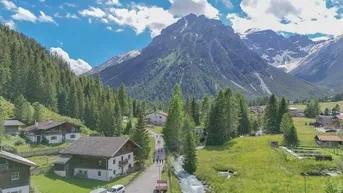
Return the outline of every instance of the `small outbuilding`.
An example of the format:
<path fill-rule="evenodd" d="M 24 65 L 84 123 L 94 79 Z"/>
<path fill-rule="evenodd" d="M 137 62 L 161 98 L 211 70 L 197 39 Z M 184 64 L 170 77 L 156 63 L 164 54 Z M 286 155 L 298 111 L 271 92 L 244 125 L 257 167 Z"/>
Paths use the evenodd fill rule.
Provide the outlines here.
<path fill-rule="evenodd" d="M 19 135 L 19 128 L 20 126 L 24 126 L 25 124 L 17 120 L 5 120 L 4 122 L 5 132 L 6 134 L 11 135 Z"/>
<path fill-rule="evenodd" d="M 337 136 L 321 136 L 317 135 L 316 134 L 315 139 L 318 145 L 320 145 L 322 147 L 326 148 L 330 148 L 339 147 L 337 146 L 342 145 L 343 141 L 343 137 Z"/>
<path fill-rule="evenodd" d="M 161 126 L 165 124 L 168 116 L 168 114 L 164 112 L 160 111 L 156 112 L 150 113 L 147 115 L 146 114 L 146 118 L 145 118 L 148 124 L 156 125 L 157 126 Z"/>

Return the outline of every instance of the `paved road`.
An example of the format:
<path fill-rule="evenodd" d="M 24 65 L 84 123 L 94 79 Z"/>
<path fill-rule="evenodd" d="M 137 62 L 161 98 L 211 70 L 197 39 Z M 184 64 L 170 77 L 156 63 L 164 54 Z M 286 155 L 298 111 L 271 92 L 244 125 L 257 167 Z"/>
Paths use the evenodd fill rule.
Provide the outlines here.
<path fill-rule="evenodd" d="M 126 187 L 126 193 L 153 193 L 155 188 L 156 182 L 158 180 L 163 167 L 161 163 L 156 163 L 156 161 L 153 165 L 148 168 L 134 181 Z M 163 146 L 163 138 L 159 135 L 153 131 L 149 131 L 151 135 L 155 138 L 155 158 L 163 159 L 164 160 L 166 155 Z"/>

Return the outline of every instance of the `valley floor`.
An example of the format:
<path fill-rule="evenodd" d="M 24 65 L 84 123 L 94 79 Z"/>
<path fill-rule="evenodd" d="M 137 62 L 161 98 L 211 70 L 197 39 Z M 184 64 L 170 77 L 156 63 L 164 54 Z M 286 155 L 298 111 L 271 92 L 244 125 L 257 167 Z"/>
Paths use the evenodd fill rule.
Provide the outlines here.
<path fill-rule="evenodd" d="M 233 193 L 266 193 L 270 192 L 289 193 L 304 192 L 305 186 L 304 177 L 299 173 L 325 168 L 336 168 L 335 161 L 326 161 L 300 160 L 293 158 L 286 160 L 280 152 L 272 148 L 269 144 L 270 141 L 277 141 L 282 142 L 282 135 L 268 135 L 260 137 L 251 137 L 237 138 L 231 141 L 228 145 L 217 147 L 206 147 L 198 152 L 198 169 L 196 173 L 197 177 L 206 181 L 220 193 L 224 193 L 228 192 Z M 311 119 L 301 118 L 294 119 L 301 145 L 304 146 L 316 146 L 314 136 L 319 133 L 312 127 L 306 126 L 304 122 L 310 122 Z M 320 193 L 325 192 L 325 185 L 329 179 L 333 180 L 338 185 L 342 185 L 343 175 L 335 177 L 306 177 L 307 185 L 307 192 L 316 193 Z M 221 176 L 217 175 L 217 171 L 222 170 L 230 170 L 238 172 L 238 175 L 228 179 Z M 330 155 L 331 153 L 325 150 L 321 150 Z"/>

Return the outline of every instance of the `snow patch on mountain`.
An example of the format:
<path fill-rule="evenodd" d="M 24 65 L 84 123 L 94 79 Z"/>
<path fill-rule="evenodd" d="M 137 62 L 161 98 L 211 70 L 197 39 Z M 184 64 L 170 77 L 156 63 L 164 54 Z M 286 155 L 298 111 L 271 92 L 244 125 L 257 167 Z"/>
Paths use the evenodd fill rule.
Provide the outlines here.
<path fill-rule="evenodd" d="M 260 87 L 261 87 L 263 92 L 269 94 L 269 95 L 272 94 L 272 93 L 267 86 L 261 77 L 259 73 L 255 72 L 254 71 L 254 75 L 259 79 L 260 83 Z"/>
<path fill-rule="evenodd" d="M 236 86 L 243 90 L 247 91 L 244 87 L 237 83 L 232 80 L 230 81 Z"/>

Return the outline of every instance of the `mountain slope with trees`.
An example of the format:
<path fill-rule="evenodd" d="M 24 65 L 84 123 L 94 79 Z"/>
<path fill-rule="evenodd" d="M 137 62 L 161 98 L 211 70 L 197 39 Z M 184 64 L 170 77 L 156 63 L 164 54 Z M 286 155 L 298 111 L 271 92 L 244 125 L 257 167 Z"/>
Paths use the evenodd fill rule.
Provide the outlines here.
<path fill-rule="evenodd" d="M 126 89 L 124 85 L 118 90 L 103 86 L 99 77 L 76 76 L 71 70 L 68 64 L 61 58 L 55 55 L 51 55 L 48 51 L 34 40 L 5 26 L 0 24 L 0 95 L 12 103 L 22 105 L 24 109 L 33 108 L 40 108 L 39 104 L 56 113 L 81 120 L 90 128 L 109 135 L 118 135 L 122 130 L 120 123 L 123 115 L 129 116 L 134 113 L 133 104 L 138 102 L 128 97 Z M 104 123 L 103 114 L 112 120 L 110 127 Z M 32 124 L 34 119 L 29 120 L 22 118 L 28 124 Z"/>
<path fill-rule="evenodd" d="M 142 50 L 141 54 L 134 58 L 113 66 L 107 68 L 100 72 L 101 79 L 107 85 L 118 88 L 122 82 L 128 87 L 129 94 L 134 97 L 148 99 L 156 101 L 165 101 L 171 99 L 174 84 L 179 84 L 184 96 L 190 98 L 201 98 L 207 93 L 213 96 L 221 89 L 226 88 L 231 88 L 234 92 L 238 91 L 242 92 L 245 96 L 250 98 L 267 95 L 274 93 L 278 96 L 285 96 L 290 99 L 302 98 L 311 96 L 315 97 L 321 95 L 327 91 L 304 82 L 269 65 L 256 53 L 248 49 L 244 43 L 231 27 L 223 25 L 220 20 L 209 19 L 204 16 L 198 16 L 191 14 L 164 29 L 160 35 L 154 38 L 150 44 Z"/>

